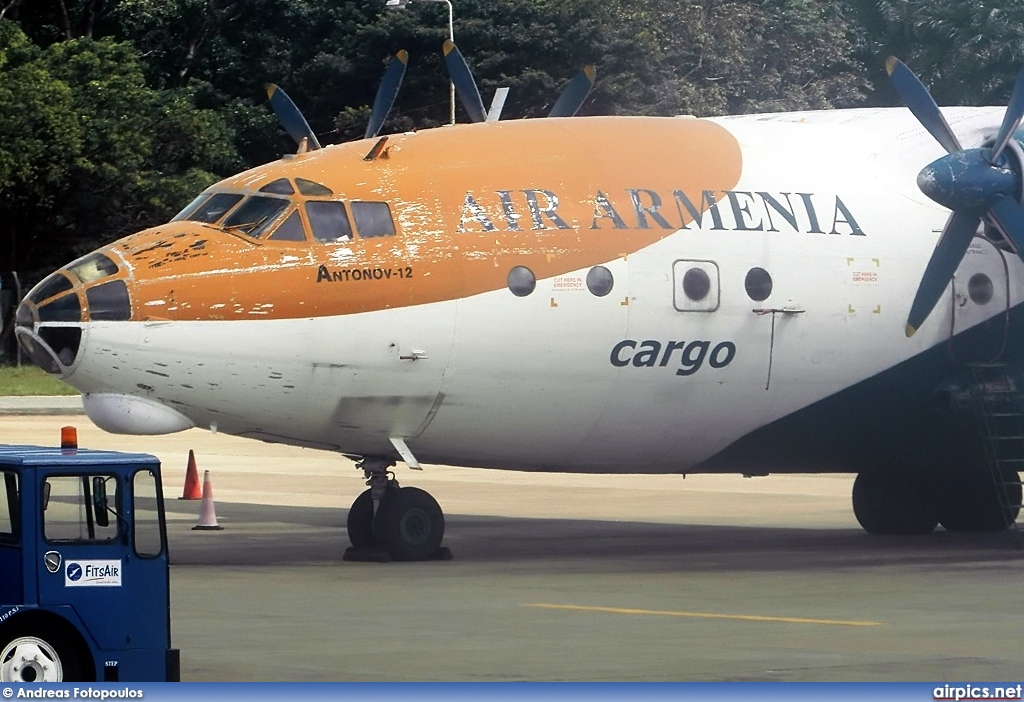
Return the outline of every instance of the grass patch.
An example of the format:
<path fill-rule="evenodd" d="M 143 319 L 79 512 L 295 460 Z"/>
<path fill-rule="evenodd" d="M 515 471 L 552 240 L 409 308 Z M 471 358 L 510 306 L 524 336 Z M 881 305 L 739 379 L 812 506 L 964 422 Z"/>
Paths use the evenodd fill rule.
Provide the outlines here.
<path fill-rule="evenodd" d="M 0 365 L 0 396 L 33 396 L 56 395 L 75 395 L 80 394 L 76 389 L 49 375 L 34 365 L 27 364 L 20 367 Z"/>

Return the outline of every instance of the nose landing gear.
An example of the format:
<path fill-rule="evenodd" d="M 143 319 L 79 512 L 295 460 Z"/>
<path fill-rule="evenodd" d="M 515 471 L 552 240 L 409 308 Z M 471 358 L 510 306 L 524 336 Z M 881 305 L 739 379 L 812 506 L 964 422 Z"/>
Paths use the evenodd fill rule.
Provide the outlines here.
<path fill-rule="evenodd" d="M 351 546 L 344 554 L 343 560 L 387 562 L 391 561 L 451 560 L 451 550 L 440 546 L 444 533 L 444 519 L 442 510 L 434 498 L 424 490 L 413 487 L 401 487 L 388 469 L 396 463 L 392 460 L 378 457 L 366 457 L 357 465 L 364 473 L 369 487 L 356 498 L 349 511 L 347 525 Z"/>

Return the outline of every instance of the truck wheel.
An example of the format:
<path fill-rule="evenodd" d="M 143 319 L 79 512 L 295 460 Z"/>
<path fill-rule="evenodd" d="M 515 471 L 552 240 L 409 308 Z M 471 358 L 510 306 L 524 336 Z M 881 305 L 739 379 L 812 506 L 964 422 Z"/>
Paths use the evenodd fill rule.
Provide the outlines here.
<path fill-rule="evenodd" d="M 49 627 L 36 626 L 33 634 L 23 630 L 14 630 L 2 639 L 0 653 L 0 682 L 51 682 L 76 681 L 81 679 L 79 662 L 72 645 L 60 634 Z"/>

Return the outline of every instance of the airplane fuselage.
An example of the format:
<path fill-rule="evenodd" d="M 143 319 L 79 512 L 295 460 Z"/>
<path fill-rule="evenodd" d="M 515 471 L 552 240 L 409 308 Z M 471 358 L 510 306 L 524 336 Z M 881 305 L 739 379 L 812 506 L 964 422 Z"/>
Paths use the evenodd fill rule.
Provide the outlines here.
<path fill-rule="evenodd" d="M 903 110 L 860 110 L 738 118 L 587 118 L 486 123 L 393 136 L 367 160 L 373 141 L 343 144 L 277 161 L 220 182 L 170 223 L 122 239 L 97 252 L 114 264 L 94 277 L 67 266 L 50 295 L 37 293 L 19 315 L 19 332 L 63 379 L 83 391 L 89 416 L 111 432 L 156 433 L 198 426 L 238 435 L 365 456 L 394 456 L 397 437 L 423 462 L 528 470 L 603 472 L 761 472 L 855 471 L 893 461 L 925 469 L 979 459 L 973 419 L 954 412 L 966 360 L 982 360 L 1019 344 L 1004 319 L 1021 300 L 1019 260 L 978 237 L 950 289 L 919 333 L 909 340 L 903 331 L 910 302 L 948 213 L 916 190 L 915 174 L 942 152 Z M 999 125 L 1000 107 L 949 111 L 963 141 L 978 144 Z M 124 296 L 91 292 L 123 280 Z M 253 214 L 231 220 L 254 197 Z"/>

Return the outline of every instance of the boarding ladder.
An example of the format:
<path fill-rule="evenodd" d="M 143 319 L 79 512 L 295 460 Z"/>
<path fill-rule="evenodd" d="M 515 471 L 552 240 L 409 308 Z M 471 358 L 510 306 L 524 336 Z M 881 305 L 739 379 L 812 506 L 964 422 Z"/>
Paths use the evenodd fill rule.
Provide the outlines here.
<path fill-rule="evenodd" d="M 1024 472 L 1024 379 L 1018 366 L 1000 362 L 967 364 L 972 374 L 971 400 L 986 454 L 986 462 L 991 473 L 1004 520 L 1008 529 L 1012 525 L 1016 530 L 1016 515 L 1021 509 L 1019 470 Z"/>

